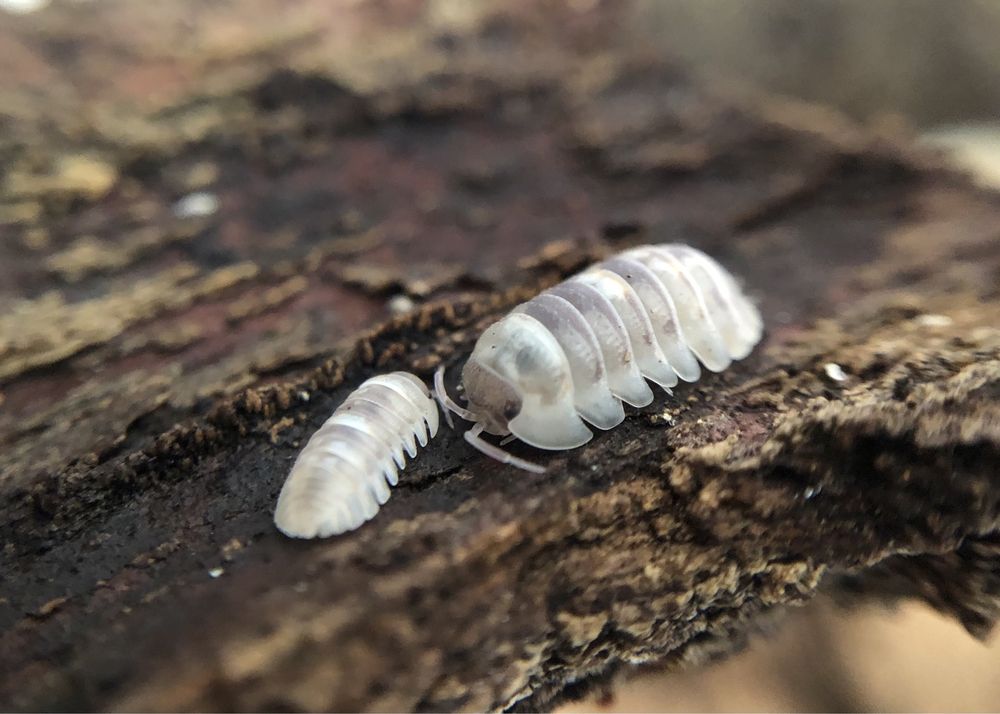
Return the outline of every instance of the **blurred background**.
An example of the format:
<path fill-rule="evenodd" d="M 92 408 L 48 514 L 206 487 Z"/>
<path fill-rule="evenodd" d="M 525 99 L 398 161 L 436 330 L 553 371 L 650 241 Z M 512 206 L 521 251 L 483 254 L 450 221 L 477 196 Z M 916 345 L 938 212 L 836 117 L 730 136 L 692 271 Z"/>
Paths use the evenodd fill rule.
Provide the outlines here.
<path fill-rule="evenodd" d="M 957 162 L 974 171 L 983 183 L 1000 187 L 1000 1 L 996 0 L 835 0 L 755 0 L 743 3 L 726 0 L 643 0 L 636 5 L 634 32 L 679 58 L 703 76 L 745 83 L 755 87 L 833 106 L 852 117 L 866 123 L 910 126 L 922 134 L 922 139 L 949 150 Z"/>
<path fill-rule="evenodd" d="M 968 169 L 983 186 L 1000 188 L 1000 0 L 635 0 L 623 31 L 683 62 L 707 79 L 783 94 L 830 106 L 865 124 L 911 134 L 920 141 L 944 148 L 955 163 Z M 604 694 L 566 707 L 562 711 L 895 710 L 995 710 L 1000 707 L 1000 644 L 975 640 L 957 624 L 920 605 L 907 604 L 891 611 L 875 606 L 844 612 L 822 598 L 776 624 L 773 633 L 756 635 L 745 652 L 726 661 L 676 673 L 642 675 Z M 0 25 L 17 21 L 17 16 L 45 10 L 46 0 L 0 0 Z M 436 3 L 442 13 L 462 13 L 462 0 Z M 561 0 L 585 10 L 600 0 Z M 0 71 L 7 50 L 0 44 Z"/>
<path fill-rule="evenodd" d="M 746 711 L 751 712 L 792 711 L 995 711 L 1000 704 L 1000 649 L 994 636 L 987 644 L 972 637 L 956 622 L 918 603 L 905 603 L 891 610 L 873 605 L 846 611 L 822 597 L 774 624 L 772 633 L 753 636 L 746 651 L 725 660 L 673 673 L 648 673 L 628 680 L 610 690 L 562 708 L 562 712 Z"/>
<path fill-rule="evenodd" d="M 625 26 L 616 29 L 686 65 L 696 73 L 715 81 L 731 82 L 830 105 L 861 122 L 913 127 L 925 140 L 946 149 L 985 184 L 1000 187 L 1000 7 L 999 0 L 707 0 L 613 0 L 630 6 Z M 478 0 L 433 0 L 431 15 L 452 16 L 473 13 Z M 9 17 L 38 12 L 53 0 L 0 0 Z M 540 0 L 540 4 L 567 4 L 584 13 L 602 0 Z M 399 0 L 338 0 L 349 4 L 396 5 L 413 4 Z M 76 4 L 97 3 L 103 0 L 54 0 Z"/>

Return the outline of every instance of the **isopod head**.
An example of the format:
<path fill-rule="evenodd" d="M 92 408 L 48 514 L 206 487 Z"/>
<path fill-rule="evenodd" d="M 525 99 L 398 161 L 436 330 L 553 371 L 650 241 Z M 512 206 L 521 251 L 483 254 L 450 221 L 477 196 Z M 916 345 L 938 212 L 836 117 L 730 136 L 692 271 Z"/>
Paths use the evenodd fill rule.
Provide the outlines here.
<path fill-rule="evenodd" d="M 551 333 L 537 319 L 522 313 L 513 313 L 487 329 L 479 340 L 463 371 L 462 375 L 470 410 L 475 413 L 487 432 L 500 435 L 511 434 L 537 448 L 560 450 L 574 448 L 587 442 L 593 436 L 575 411 L 573 381 L 565 354 Z"/>

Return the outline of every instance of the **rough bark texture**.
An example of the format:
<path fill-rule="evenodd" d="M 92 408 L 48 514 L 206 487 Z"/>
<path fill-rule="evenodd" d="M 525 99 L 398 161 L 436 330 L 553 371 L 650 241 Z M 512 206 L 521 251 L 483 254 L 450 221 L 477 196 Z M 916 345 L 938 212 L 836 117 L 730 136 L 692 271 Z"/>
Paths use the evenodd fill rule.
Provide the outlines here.
<path fill-rule="evenodd" d="M 505 2 L 503 11 L 466 3 L 106 3 L 66 6 L 0 25 L 5 71 L 0 78 L 0 222 L 0 483 L 3 541 L 0 607 L 0 707 L 94 709 L 487 709 L 548 707 L 633 663 L 683 663 L 734 650 L 754 626 L 828 584 L 843 593 L 922 597 L 982 635 L 997 617 L 1000 424 L 1000 202 L 911 148 L 906 137 L 876 135 L 812 107 L 706 89 L 617 30 L 626 4 L 551 6 Z M 744 279 L 769 324 L 766 340 L 749 359 L 660 400 L 582 448 L 545 457 L 548 474 L 531 476 L 488 462 L 447 430 L 419 457 L 376 519 L 353 534 L 321 542 L 292 542 L 272 528 L 273 502 L 299 446 L 350 389 L 375 371 L 407 368 L 427 377 L 440 362 L 458 367 L 482 327 L 517 302 L 603 255 L 639 241 L 684 240 L 713 254 Z M 193 217 L 183 196 L 207 190 L 220 200 L 217 212 Z M 413 299 L 416 309 L 390 318 L 389 297 Z M 844 380 L 830 378 L 826 363 L 842 366 Z"/>

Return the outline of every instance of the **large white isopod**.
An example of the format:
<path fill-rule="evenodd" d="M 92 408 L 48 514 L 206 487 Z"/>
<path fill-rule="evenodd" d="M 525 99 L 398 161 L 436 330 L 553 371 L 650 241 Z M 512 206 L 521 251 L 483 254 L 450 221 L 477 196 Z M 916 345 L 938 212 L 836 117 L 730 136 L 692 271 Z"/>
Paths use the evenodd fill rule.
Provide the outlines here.
<path fill-rule="evenodd" d="M 464 435 L 475 448 L 498 460 L 536 473 L 544 470 L 536 464 L 516 457 L 481 438 L 482 432 L 517 439 L 540 449 L 561 450 L 576 448 L 594 436 L 587 424 L 606 431 L 624 420 L 623 402 L 641 408 L 654 400 L 647 380 L 669 391 L 680 380 L 694 382 L 701 376 L 701 366 L 716 373 L 748 355 L 764 334 L 761 314 L 726 270 L 702 252 L 680 243 L 637 247 L 611 257 L 522 304 L 484 331 L 461 372 L 467 406 L 458 405 L 445 393 L 442 367 L 435 376 L 435 393 L 444 408 L 475 424 Z"/>

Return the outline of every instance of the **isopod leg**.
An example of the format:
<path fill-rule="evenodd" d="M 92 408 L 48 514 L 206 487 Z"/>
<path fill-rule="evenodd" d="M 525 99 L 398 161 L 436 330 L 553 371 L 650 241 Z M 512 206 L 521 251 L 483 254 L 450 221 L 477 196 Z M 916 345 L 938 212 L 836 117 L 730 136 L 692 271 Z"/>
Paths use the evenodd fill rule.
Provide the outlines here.
<path fill-rule="evenodd" d="M 532 473 L 540 474 L 545 472 L 545 468 L 538 464 L 516 457 L 500 448 L 483 440 L 480 436 L 483 430 L 482 424 L 477 424 L 472 428 L 464 433 L 465 440 L 482 453 L 498 461 Z"/>
<path fill-rule="evenodd" d="M 453 412 L 461 418 L 468 421 L 476 421 L 475 415 L 470 411 L 460 406 L 452 400 L 445 390 L 444 377 L 445 368 L 443 364 L 436 371 L 434 377 L 435 396 L 440 404 L 446 420 L 450 428 L 454 429 L 454 424 L 449 412 Z"/>

